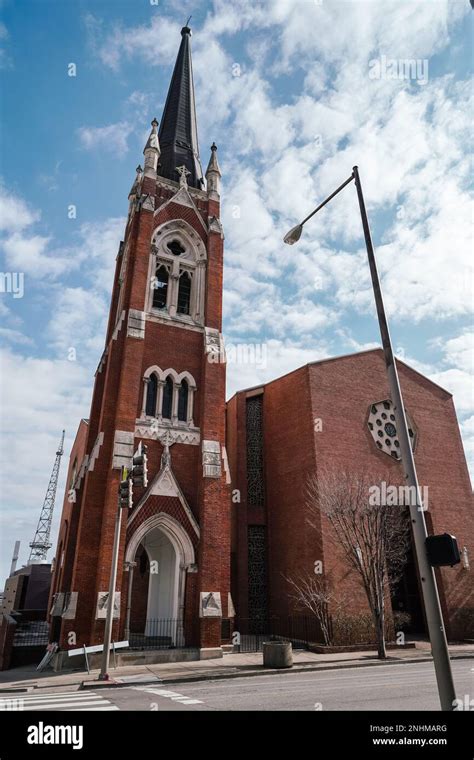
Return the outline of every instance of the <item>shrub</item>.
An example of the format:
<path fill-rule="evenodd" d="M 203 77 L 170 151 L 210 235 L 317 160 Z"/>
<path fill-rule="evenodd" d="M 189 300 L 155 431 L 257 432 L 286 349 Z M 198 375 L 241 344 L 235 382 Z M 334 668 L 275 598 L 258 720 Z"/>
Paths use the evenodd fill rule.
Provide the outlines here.
<path fill-rule="evenodd" d="M 470 639 L 474 638 L 474 607 L 462 607 L 457 610 L 453 616 L 451 627 L 451 638 L 459 640 Z"/>
<path fill-rule="evenodd" d="M 339 612 L 332 617 L 332 629 L 331 644 L 338 646 L 345 646 L 361 644 L 377 644 L 376 632 L 373 620 L 370 613 L 364 613 L 357 615 L 349 615 Z M 385 624 L 385 634 L 388 641 L 393 640 L 393 621 L 389 618 Z"/>
<path fill-rule="evenodd" d="M 408 612 L 397 611 L 393 613 L 393 624 L 395 632 L 406 631 L 409 627 L 411 623 L 411 616 Z"/>

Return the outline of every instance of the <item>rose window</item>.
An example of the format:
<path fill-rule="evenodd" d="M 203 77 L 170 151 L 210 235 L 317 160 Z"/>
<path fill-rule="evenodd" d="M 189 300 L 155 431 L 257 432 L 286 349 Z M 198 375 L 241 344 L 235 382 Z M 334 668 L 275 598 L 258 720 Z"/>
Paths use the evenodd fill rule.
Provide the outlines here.
<path fill-rule="evenodd" d="M 400 447 L 400 443 L 398 437 L 393 404 L 390 400 L 386 400 L 372 404 L 369 411 L 368 426 L 375 443 L 380 450 L 397 460 L 401 460 Z M 412 450 L 415 446 L 416 436 L 414 427 L 407 413 L 408 428 Z"/>

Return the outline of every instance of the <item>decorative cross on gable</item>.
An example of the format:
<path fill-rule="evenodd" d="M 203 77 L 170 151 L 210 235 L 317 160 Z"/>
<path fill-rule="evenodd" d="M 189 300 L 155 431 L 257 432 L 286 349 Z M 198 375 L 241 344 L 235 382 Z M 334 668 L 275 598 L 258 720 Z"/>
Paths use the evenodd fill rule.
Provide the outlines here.
<path fill-rule="evenodd" d="M 171 433 L 167 430 L 164 435 L 159 438 L 161 444 L 163 445 L 164 449 L 161 456 L 161 468 L 167 465 L 171 467 L 171 460 L 170 447 L 174 442 Z"/>
<path fill-rule="evenodd" d="M 176 171 L 180 176 L 179 183 L 181 187 L 187 187 L 187 178 L 191 173 L 186 167 L 185 165 L 180 165 L 182 166 L 176 167 Z"/>

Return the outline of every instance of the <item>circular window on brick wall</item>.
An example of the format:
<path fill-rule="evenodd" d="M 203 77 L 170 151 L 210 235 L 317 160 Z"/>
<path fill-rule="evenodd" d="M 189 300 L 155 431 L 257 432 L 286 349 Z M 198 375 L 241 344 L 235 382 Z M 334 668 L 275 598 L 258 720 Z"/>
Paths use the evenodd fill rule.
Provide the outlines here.
<path fill-rule="evenodd" d="M 372 404 L 369 409 L 368 427 L 375 444 L 377 448 L 393 458 L 397 460 L 401 459 L 399 442 L 393 405 L 389 399 Z M 416 441 L 416 432 L 414 427 L 407 412 L 406 413 L 412 450 L 414 450 Z"/>

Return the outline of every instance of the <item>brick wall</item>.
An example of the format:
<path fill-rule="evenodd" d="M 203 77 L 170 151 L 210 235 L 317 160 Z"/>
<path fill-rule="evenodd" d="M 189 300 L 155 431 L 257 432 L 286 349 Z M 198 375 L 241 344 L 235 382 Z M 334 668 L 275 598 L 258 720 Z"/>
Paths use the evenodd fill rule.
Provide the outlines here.
<path fill-rule="evenodd" d="M 314 530 L 305 521 L 305 485 L 308 475 L 333 468 L 378 472 L 389 484 L 402 484 L 401 465 L 376 448 L 366 423 L 371 403 L 390 398 L 382 351 L 376 350 L 307 365 L 264 386 L 264 416 L 266 515 L 268 538 L 269 612 L 279 615 L 296 612 L 282 576 L 312 571 L 316 560 L 322 559 L 324 571 L 348 603 L 346 610 L 355 614 L 368 611 L 366 598 L 358 577 L 350 567 L 326 517 L 322 515 Z M 436 533 L 449 532 L 456 535 L 461 549 L 465 544 L 474 555 L 474 529 L 471 488 L 452 398 L 448 393 L 402 363 L 398 362 L 401 385 L 406 407 L 418 432 L 415 458 L 420 484 L 429 487 L 428 521 Z M 245 391 L 233 397 L 227 408 L 228 446 L 235 486 L 243 493 L 242 504 L 234 509 L 233 547 L 237 555 L 235 586 L 238 594 L 238 613 L 245 618 L 247 610 L 247 527 L 259 519 L 246 505 L 245 438 Z M 454 568 L 443 568 L 437 574 L 449 635 L 459 637 L 469 617 L 474 622 L 471 573 L 459 565 Z M 322 421 L 322 431 L 317 432 L 316 418 Z"/>

